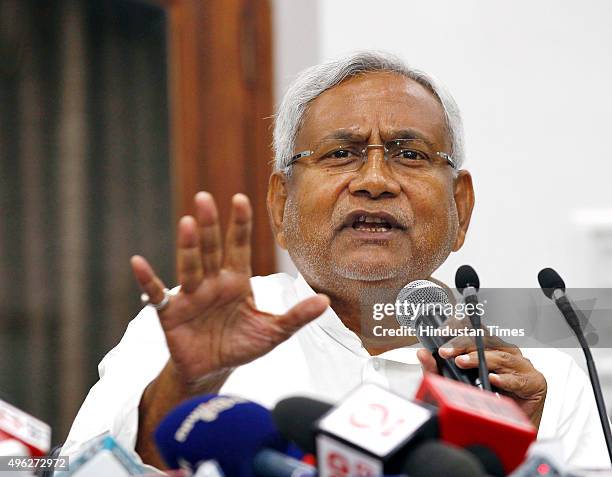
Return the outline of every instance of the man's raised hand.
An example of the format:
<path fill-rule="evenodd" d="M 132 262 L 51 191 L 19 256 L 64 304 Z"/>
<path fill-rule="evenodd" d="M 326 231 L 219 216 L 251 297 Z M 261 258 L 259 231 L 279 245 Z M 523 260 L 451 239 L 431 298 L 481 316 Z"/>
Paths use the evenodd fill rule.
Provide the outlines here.
<path fill-rule="evenodd" d="M 283 315 L 273 315 L 256 309 L 250 284 L 251 270 L 250 262 L 251 248 L 250 242 L 252 213 L 248 197 L 239 193 L 233 197 L 230 218 L 224 243 L 222 243 L 217 209 L 213 198 L 209 193 L 201 192 L 195 196 L 195 217 L 187 216 L 180 219 L 177 237 L 177 271 L 180 290 L 158 314 L 171 356 L 169 364 L 175 369 L 179 378 L 185 385 L 196 387 L 201 380 L 253 360 L 263 355 L 288 338 L 300 328 L 324 312 L 329 303 L 327 296 L 319 295 L 300 302 Z M 150 303 L 160 303 L 164 297 L 164 284 L 144 258 L 135 255 L 131 261 L 133 272 L 142 290 L 149 295 Z"/>

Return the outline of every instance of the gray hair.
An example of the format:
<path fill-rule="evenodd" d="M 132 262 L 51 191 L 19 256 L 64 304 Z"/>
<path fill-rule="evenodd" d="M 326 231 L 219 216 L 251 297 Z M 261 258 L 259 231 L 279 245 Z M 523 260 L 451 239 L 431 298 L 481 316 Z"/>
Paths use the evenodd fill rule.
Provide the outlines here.
<path fill-rule="evenodd" d="M 327 90 L 339 84 L 347 78 L 371 72 L 393 72 L 407 77 L 424 86 L 435 95 L 443 107 L 446 125 L 451 141 L 451 154 L 458 168 L 464 163 L 464 142 L 462 121 L 458 105 L 450 94 L 433 76 L 409 66 L 396 56 L 376 51 L 362 51 L 344 58 L 313 66 L 301 72 L 290 86 L 283 98 L 276 115 L 273 144 L 275 154 L 274 169 L 279 170 L 287 169 L 289 161 L 294 154 L 295 141 L 310 102 Z"/>

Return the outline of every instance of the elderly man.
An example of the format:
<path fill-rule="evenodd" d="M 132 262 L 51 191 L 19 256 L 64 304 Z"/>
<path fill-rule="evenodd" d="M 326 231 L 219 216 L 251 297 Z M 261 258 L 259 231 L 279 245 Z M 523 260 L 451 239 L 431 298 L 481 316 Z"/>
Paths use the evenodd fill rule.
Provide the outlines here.
<path fill-rule="evenodd" d="M 362 330 L 361 305 L 363 297 L 376 290 L 398 291 L 411 280 L 426 279 L 464 242 L 474 203 L 471 175 L 460 167 L 463 160 L 462 126 L 456 103 L 432 78 L 392 57 L 376 53 L 361 53 L 308 69 L 291 85 L 278 111 L 274 133 L 276 161 L 269 183 L 268 209 L 277 244 L 288 250 L 300 273 L 296 279 L 285 274 L 251 278 L 250 263 L 251 210 L 247 196 L 234 195 L 227 233 L 223 239 L 213 197 L 203 191 L 195 196 L 195 215 L 181 218 L 178 228 L 177 270 L 180 290 L 170 294 L 143 257 L 133 257 L 132 268 L 140 285 L 160 311 L 148 306 L 131 322 L 122 341 L 100 364 L 100 380 L 91 390 L 76 419 L 64 450 L 74 453 L 84 441 L 108 430 L 124 445 L 135 450 L 147 464 L 164 467 L 150 436 L 161 418 L 182 400 L 203 393 L 219 392 L 236 394 L 269 406 L 287 395 L 307 395 L 335 401 L 363 382 L 375 382 L 411 398 L 421 378 L 421 368 L 436 371 L 435 360 L 410 337 L 399 343 L 370 343 Z M 605 447 L 588 381 L 569 357 L 552 350 L 531 351 L 530 362 L 516 346 L 486 351 L 492 384 L 515 399 L 539 430 L 539 437 L 561 438 L 568 460 L 575 465 L 606 465 Z M 444 349 L 464 369 L 478 366 L 473 348 Z"/>

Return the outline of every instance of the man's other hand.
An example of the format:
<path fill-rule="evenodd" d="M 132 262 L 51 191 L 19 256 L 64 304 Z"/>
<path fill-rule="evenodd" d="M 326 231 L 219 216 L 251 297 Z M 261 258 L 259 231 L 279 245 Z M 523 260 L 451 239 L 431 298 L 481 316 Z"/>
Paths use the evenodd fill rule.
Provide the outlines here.
<path fill-rule="evenodd" d="M 485 337 L 485 356 L 489 371 L 489 377 L 491 384 L 501 392 L 513 398 L 538 429 L 541 419 L 547 392 L 547 385 L 545 377 L 536 369 L 528 359 L 523 356 L 519 348 L 494 337 Z M 478 358 L 474 340 L 466 337 L 460 337 L 449 341 L 445 346 L 440 348 L 439 353 L 443 359 L 454 359 L 458 367 L 462 369 L 478 368 Z M 424 372 L 438 373 L 437 365 L 431 353 L 425 349 L 421 349 L 416 353 Z"/>

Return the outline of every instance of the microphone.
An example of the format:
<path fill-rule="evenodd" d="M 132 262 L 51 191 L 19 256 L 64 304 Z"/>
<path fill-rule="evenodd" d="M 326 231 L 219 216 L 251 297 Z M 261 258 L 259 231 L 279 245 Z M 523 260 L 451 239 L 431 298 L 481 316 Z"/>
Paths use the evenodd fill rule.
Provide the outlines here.
<path fill-rule="evenodd" d="M 476 444 L 465 447 L 465 450 L 472 454 L 483 466 L 488 476 L 495 477 L 505 477 L 506 475 L 502 463 L 498 457 L 492 450 L 485 446 Z"/>
<path fill-rule="evenodd" d="M 258 477 L 314 477 L 317 475 L 316 468 L 310 465 L 304 463 L 285 454 L 271 449 L 263 449 L 256 454 L 253 463 L 254 474 Z"/>
<path fill-rule="evenodd" d="M 485 471 L 482 466 L 474 457 L 465 451 L 450 445 L 437 441 L 427 441 L 419 446 L 408 455 L 403 467 L 403 471 L 411 477 L 470 477 L 485 476 Z"/>
<path fill-rule="evenodd" d="M 568 473 L 561 464 L 563 452 L 563 446 L 561 442 L 556 440 L 544 440 L 534 442 L 530 448 L 526 460 L 508 477 L 570 477 L 573 475 Z"/>
<path fill-rule="evenodd" d="M 219 466 L 217 462 L 213 460 L 208 460 L 210 461 L 205 461 L 201 463 L 198 467 L 196 473 L 191 477 L 225 477 L 225 475 Z"/>
<path fill-rule="evenodd" d="M 555 462 L 545 456 L 534 455 L 530 457 L 508 477 L 566 477 L 559 469 Z"/>
<path fill-rule="evenodd" d="M 146 468 L 134 460 L 130 455 L 110 434 L 105 434 L 94 439 L 83 452 L 78 455 L 75 460 L 70 462 L 69 471 L 63 472 L 55 471 L 54 476 L 77 477 L 107 477 L 112 475 L 114 477 L 128 477 L 134 475 L 141 475 L 147 472 Z"/>
<path fill-rule="evenodd" d="M 462 382 L 467 384 L 476 385 L 478 377 L 478 371 L 473 369 L 465 370 L 458 367 L 453 359 L 443 359 L 438 352 L 439 348 L 444 345 L 445 341 L 442 337 L 435 334 L 433 330 L 440 328 L 445 323 L 445 317 L 441 315 L 441 311 L 445 306 L 450 304 L 447 292 L 440 286 L 430 281 L 424 280 L 418 280 L 410 283 L 401 290 L 397 296 L 396 303 L 405 305 L 397 307 L 396 319 L 400 325 L 414 327 L 418 339 L 425 348 L 432 353 L 441 374 L 447 378 Z"/>
<path fill-rule="evenodd" d="M 0 434 L 0 456 L 16 456 L 31 457 L 31 455 L 28 448 L 19 441 L 15 439 L 10 438 L 9 436 Z"/>
<path fill-rule="evenodd" d="M 316 447 L 318 470 L 321 477 L 394 474 L 400 472 L 408 450 L 424 439 L 437 437 L 437 425 L 435 413 L 429 406 L 408 401 L 374 384 L 365 384 L 353 391 L 341 402 L 318 421 L 316 436 Z"/>
<path fill-rule="evenodd" d="M 610 428 L 610 424 L 607 416 L 606 407 L 602 392 L 597 370 L 590 349 L 583 332 L 577 315 L 565 292 L 566 288 L 563 280 L 556 271 L 551 268 L 543 268 L 538 275 L 538 281 L 544 294 L 556 304 L 570 327 L 574 332 L 585 356 L 589 376 L 593 390 L 600 420 L 604 435 L 609 456 L 612 463 L 612 434 Z"/>
<path fill-rule="evenodd" d="M 466 313 L 474 329 L 478 330 L 482 329 L 481 318 L 479 314 L 475 311 L 478 304 L 477 294 L 480 288 L 480 284 L 478 276 L 474 269 L 468 265 L 462 265 L 457 271 L 455 277 L 455 285 L 458 291 L 462 294 L 466 308 Z M 489 379 L 489 372 L 485 356 L 485 350 L 483 337 L 477 333 L 475 339 L 479 365 L 479 379 L 484 390 L 491 391 L 491 385 Z"/>
<path fill-rule="evenodd" d="M 282 435 L 289 440 L 293 442 L 304 452 L 308 454 L 316 454 L 316 446 L 315 442 L 316 434 L 316 422 L 332 409 L 333 405 L 325 402 L 310 398 L 302 397 L 289 397 L 278 402 L 272 412 L 272 417 L 277 427 Z"/>
<path fill-rule="evenodd" d="M 500 459 L 505 473 L 509 473 L 521 463 L 530 444 L 536 439 L 537 430 L 514 401 L 510 398 L 441 377 L 430 373 L 426 373 L 416 394 L 416 399 L 437 407 L 440 440 L 462 447 L 483 446 L 491 450 Z"/>
<path fill-rule="evenodd" d="M 41 457 L 46 455 L 50 451 L 51 437 L 51 429 L 49 425 L 0 399 L 0 442 L 11 441 L 16 441 L 27 448 L 28 455 L 32 457 Z"/>
<path fill-rule="evenodd" d="M 203 461 L 215 460 L 225 475 L 233 477 L 252 477 L 258 475 L 253 468 L 254 459 L 261 450 L 268 449 L 284 452 L 288 451 L 288 443 L 279 433 L 268 410 L 258 404 L 236 397 L 210 394 L 191 399 L 181 404 L 169 413 L 160 423 L 154 434 L 155 441 L 163 458 L 171 468 L 189 468 L 194 472 Z"/>

